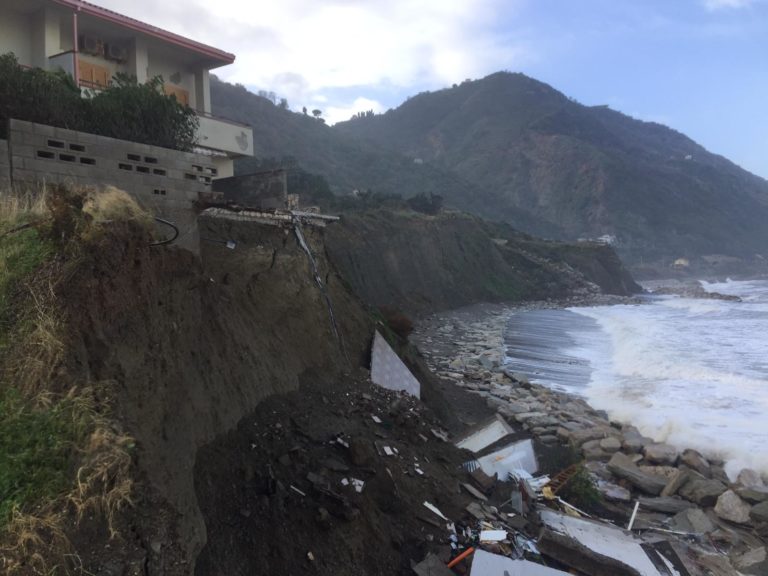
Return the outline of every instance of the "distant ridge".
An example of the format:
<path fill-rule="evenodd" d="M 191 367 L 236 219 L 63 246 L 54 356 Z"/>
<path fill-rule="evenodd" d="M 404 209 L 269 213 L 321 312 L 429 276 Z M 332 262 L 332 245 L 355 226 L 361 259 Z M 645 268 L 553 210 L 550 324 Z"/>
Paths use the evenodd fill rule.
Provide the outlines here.
<path fill-rule="evenodd" d="M 610 235 L 617 236 L 619 253 L 630 263 L 646 260 L 669 261 L 679 257 L 693 258 L 708 254 L 724 254 L 748 260 L 768 251 L 768 182 L 711 153 L 682 134 L 656 123 L 638 121 L 604 106 L 584 107 L 546 84 L 517 73 L 499 72 L 477 81 L 467 81 L 452 88 L 416 95 L 386 114 L 357 118 L 329 127 L 307 116 L 283 110 L 243 89 L 216 82 L 212 86 L 215 111 L 253 124 L 258 156 L 293 156 L 305 169 L 324 175 L 337 193 L 347 193 L 356 188 L 413 195 L 421 192 L 442 194 L 448 204 L 491 219 L 506 221 L 521 230 L 547 237 L 572 240 Z"/>

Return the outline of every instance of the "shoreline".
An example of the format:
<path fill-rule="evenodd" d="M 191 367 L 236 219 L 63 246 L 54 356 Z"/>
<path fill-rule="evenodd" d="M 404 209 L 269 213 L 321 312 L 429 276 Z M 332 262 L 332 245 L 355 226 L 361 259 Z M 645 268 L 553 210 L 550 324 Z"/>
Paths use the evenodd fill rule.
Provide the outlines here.
<path fill-rule="evenodd" d="M 570 445 L 582 458 L 604 500 L 626 513 L 636 501 L 641 503 L 637 526 L 649 529 L 670 529 L 690 533 L 706 533 L 728 539 L 724 534 L 752 530 L 765 520 L 761 515 L 768 506 L 768 479 L 752 469 L 742 469 L 734 480 L 727 476 L 724 462 L 687 447 L 678 448 L 645 436 L 631 423 L 612 422 L 607 413 L 591 407 L 585 398 L 528 381 L 522 374 L 507 374 L 504 368 L 505 348 L 504 332 L 511 316 L 522 311 L 616 304 L 642 304 L 641 297 L 609 297 L 516 304 L 479 304 L 434 314 L 417 323 L 411 339 L 435 375 L 484 398 L 488 405 L 518 430 L 522 430 L 546 447 Z M 692 525 L 686 518 L 694 513 L 709 518 L 710 522 Z M 733 550 L 741 548 L 732 542 Z"/>

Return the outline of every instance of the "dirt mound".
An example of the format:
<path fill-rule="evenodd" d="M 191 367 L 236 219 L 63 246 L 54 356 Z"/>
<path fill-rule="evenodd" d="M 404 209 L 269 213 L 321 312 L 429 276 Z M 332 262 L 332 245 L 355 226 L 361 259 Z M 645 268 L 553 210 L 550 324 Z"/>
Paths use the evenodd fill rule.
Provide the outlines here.
<path fill-rule="evenodd" d="M 309 376 L 297 391 L 267 399 L 234 430 L 200 450 L 195 471 L 196 491 L 211 538 L 198 559 L 196 574 L 290 574 L 379 575 L 410 574 L 410 560 L 421 561 L 432 545 L 448 537 L 443 522 L 422 504 L 428 500 L 450 518 L 460 518 L 470 498 L 459 489 L 460 465 L 468 455 L 431 433 L 442 425 L 431 410 L 418 400 L 379 388 L 361 374 L 325 386 Z M 360 493 L 354 488 L 354 480 L 364 481 Z"/>

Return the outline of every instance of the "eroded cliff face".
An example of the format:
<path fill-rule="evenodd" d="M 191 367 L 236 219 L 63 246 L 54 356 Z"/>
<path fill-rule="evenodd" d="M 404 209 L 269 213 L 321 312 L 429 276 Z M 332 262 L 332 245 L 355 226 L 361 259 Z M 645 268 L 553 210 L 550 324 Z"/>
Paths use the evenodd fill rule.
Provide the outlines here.
<path fill-rule="evenodd" d="M 519 233 L 504 225 L 492 224 L 462 213 L 448 212 L 436 216 L 379 210 L 344 215 L 340 224 L 326 230 L 326 243 L 328 258 L 363 299 L 375 306 L 395 306 L 412 313 L 424 313 L 453 308 L 476 302 L 539 300 L 600 292 L 626 296 L 641 290 L 610 247 L 593 245 L 574 245 L 538 240 Z"/>
<path fill-rule="evenodd" d="M 120 236 L 105 244 L 67 284 L 64 295 L 72 325 L 70 371 L 80 373 L 85 381 L 108 382 L 114 396 L 115 415 L 136 440 L 137 476 L 143 480 L 136 492 L 139 501 L 136 511 L 128 514 L 131 535 L 145 551 L 150 573 L 189 574 L 194 568 L 194 561 L 206 540 L 206 530 L 193 485 L 193 470 L 199 448 L 232 429 L 266 397 L 297 390 L 303 377 L 327 383 L 363 360 L 373 331 L 362 305 L 338 280 L 325 261 L 319 232 L 305 228 L 306 240 L 318 256 L 319 270 L 333 305 L 344 349 L 332 330 L 326 301 L 316 284 L 305 253 L 300 248 L 291 229 L 201 218 L 201 235 L 203 239 L 201 260 L 182 250 L 150 246 Z M 234 250 L 211 240 L 234 241 Z"/>

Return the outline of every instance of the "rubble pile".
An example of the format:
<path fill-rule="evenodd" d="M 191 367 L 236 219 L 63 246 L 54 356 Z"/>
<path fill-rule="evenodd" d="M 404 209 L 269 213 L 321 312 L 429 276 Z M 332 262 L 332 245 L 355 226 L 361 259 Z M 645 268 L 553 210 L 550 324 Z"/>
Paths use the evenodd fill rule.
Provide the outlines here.
<path fill-rule="evenodd" d="M 722 461 L 707 457 L 694 450 L 680 450 L 642 435 L 635 427 L 609 421 L 605 413 L 594 410 L 581 399 L 531 383 L 522 375 L 505 373 L 502 369 L 503 331 L 511 312 L 501 307 L 486 307 L 486 314 L 479 313 L 477 308 L 434 317 L 422 324 L 412 337 L 426 358 L 431 370 L 468 391 L 482 396 L 510 426 L 534 439 L 534 445 L 540 448 L 566 446 L 578 453 L 602 497 L 601 512 L 619 527 L 597 517 L 591 521 L 608 529 L 631 528 L 623 531 L 626 537 L 639 540 L 636 544 L 629 540 L 626 546 L 658 546 L 663 542 L 669 545 L 667 553 L 678 565 L 670 568 L 657 558 L 657 567 L 647 572 L 630 567 L 625 571 L 615 566 L 602 572 L 598 565 L 619 554 L 586 553 L 584 543 L 572 534 L 563 537 L 562 531 L 544 529 L 538 540 L 542 551 L 565 565 L 587 574 L 738 574 L 768 574 L 766 547 L 768 540 L 768 487 L 763 477 L 753 470 L 745 469 L 734 479 L 727 477 Z M 556 501 L 567 513 L 574 511 Z"/>

